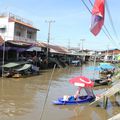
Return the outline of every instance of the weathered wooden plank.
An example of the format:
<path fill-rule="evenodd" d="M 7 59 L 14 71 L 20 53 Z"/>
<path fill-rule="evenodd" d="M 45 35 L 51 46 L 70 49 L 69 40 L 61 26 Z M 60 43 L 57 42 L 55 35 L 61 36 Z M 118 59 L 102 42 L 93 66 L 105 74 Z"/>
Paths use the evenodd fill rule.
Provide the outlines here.
<path fill-rule="evenodd" d="M 103 93 L 97 98 L 96 99 L 96 100 L 89 104 L 91 105 L 97 102 L 102 99 L 103 99 L 104 96 L 108 97 L 108 98 L 115 94 L 116 93 L 120 91 L 120 82 L 117 83 L 113 86 Z"/>
<path fill-rule="evenodd" d="M 120 120 L 120 113 L 108 119 L 109 120 Z"/>

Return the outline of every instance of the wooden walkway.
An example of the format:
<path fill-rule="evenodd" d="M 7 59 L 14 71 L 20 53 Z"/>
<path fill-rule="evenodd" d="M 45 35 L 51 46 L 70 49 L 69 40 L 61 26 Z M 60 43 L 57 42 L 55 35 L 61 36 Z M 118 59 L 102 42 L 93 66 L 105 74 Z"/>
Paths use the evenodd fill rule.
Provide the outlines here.
<path fill-rule="evenodd" d="M 120 113 L 116 115 L 111 118 L 107 119 L 110 120 L 120 120 Z"/>
<path fill-rule="evenodd" d="M 89 104 L 91 105 L 99 101 L 105 97 L 109 97 L 108 98 L 120 91 L 120 81 L 118 82 L 106 91 L 104 93 L 100 94 L 101 95 L 97 98 L 96 99 L 96 100 Z"/>
<path fill-rule="evenodd" d="M 111 88 L 109 88 L 108 90 L 101 94 L 100 97 L 96 98 L 96 100 L 89 104 L 91 105 L 101 100 L 101 99 L 103 99 L 103 102 L 105 102 L 106 105 L 105 106 L 107 106 L 107 102 L 106 101 L 108 100 L 106 98 L 108 98 L 120 91 L 120 81 L 118 81 L 116 84 L 112 86 Z M 110 118 L 108 120 L 120 120 L 120 113 L 112 117 L 112 118 Z M 106 101 L 105 100 L 106 100 Z M 104 104 L 104 103 L 103 104 Z M 106 107 L 105 107 L 106 108 Z"/>

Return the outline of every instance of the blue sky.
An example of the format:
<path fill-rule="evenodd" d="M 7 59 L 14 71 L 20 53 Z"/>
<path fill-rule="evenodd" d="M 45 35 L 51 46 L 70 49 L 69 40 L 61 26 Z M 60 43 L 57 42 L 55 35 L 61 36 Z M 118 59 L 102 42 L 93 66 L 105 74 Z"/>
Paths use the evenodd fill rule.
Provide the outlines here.
<path fill-rule="evenodd" d="M 39 29 L 38 35 L 37 39 L 40 41 L 47 41 L 48 33 L 48 23 L 44 22 L 47 20 L 56 20 L 54 21 L 56 22 L 51 24 L 51 34 L 50 43 L 59 45 L 67 47 L 70 45 L 70 47 L 79 47 L 81 50 L 82 46 L 81 39 L 86 39 L 83 43 L 83 48 L 86 49 L 92 49 L 99 50 L 106 49 L 119 48 L 120 40 L 119 42 L 120 32 L 120 19 L 119 14 L 120 0 L 106 0 L 111 14 L 113 23 L 116 31 L 117 33 L 117 39 L 111 26 L 111 25 L 109 17 L 107 11 L 104 12 L 106 12 L 105 17 L 105 25 L 113 39 L 113 40 L 108 39 L 102 30 L 96 37 L 89 31 L 91 20 L 91 15 L 84 5 L 81 1 L 81 0 L 34 0 L 18 0 L 20 1 L 14 0 L 1 0 L 0 3 L 0 10 L 1 12 L 8 11 L 13 13 L 24 18 L 31 20 L 35 26 Z M 84 1 L 88 6 L 91 10 L 92 9 L 91 4 L 90 6 L 89 0 L 84 0 Z M 94 4 L 94 0 L 90 0 L 93 2 Z"/>

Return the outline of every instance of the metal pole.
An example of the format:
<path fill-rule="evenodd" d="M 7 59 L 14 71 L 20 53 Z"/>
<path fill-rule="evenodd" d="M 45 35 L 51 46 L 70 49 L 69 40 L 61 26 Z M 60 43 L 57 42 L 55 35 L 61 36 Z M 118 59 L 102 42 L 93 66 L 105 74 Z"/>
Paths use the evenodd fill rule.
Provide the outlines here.
<path fill-rule="evenodd" d="M 109 45 L 107 45 L 107 50 L 106 57 L 106 61 L 108 61 L 109 49 Z"/>
<path fill-rule="evenodd" d="M 70 50 L 70 39 L 68 39 L 68 50 Z"/>
<path fill-rule="evenodd" d="M 3 53 L 2 66 L 2 77 L 4 77 L 4 66 L 3 68 L 5 57 L 5 36 L 4 38 L 3 49 Z"/>
<path fill-rule="evenodd" d="M 80 40 L 82 43 L 82 61 L 84 61 L 84 60 L 83 57 L 84 59 L 83 52 L 83 41 L 85 41 L 85 39 L 80 39 Z"/>
<path fill-rule="evenodd" d="M 48 23 L 48 33 L 47 46 L 47 60 L 48 62 L 49 52 L 49 48 L 50 36 L 51 24 L 52 23 L 56 22 L 52 20 L 48 21 L 44 21 Z"/>
<path fill-rule="evenodd" d="M 93 64 L 95 64 L 92 66 L 96 67 L 96 59 L 97 55 L 96 57 L 97 53 L 95 50 L 94 62 Z M 94 67 L 93 80 L 95 76 L 95 69 Z"/>
<path fill-rule="evenodd" d="M 83 42 L 86 40 L 84 39 L 80 39 L 82 42 L 82 54 L 83 52 Z"/>
<path fill-rule="evenodd" d="M 56 67 L 56 64 L 55 64 L 52 72 L 50 78 L 48 85 L 48 86 L 46 94 L 45 99 L 42 110 L 40 118 L 40 120 L 42 120 L 44 112 L 45 112 L 45 108 L 46 106 L 47 100 L 50 90 L 50 89 L 52 82 L 53 75 Z"/>

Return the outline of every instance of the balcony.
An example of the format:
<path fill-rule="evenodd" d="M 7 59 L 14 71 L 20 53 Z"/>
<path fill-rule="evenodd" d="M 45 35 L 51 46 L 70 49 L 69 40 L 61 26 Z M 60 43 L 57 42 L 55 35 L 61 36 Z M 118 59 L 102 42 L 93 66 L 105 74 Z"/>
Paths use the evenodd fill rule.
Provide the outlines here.
<path fill-rule="evenodd" d="M 14 40 L 22 41 L 33 42 L 37 40 L 35 39 L 31 39 L 24 37 L 18 36 L 14 36 Z"/>
<path fill-rule="evenodd" d="M 33 26 L 33 23 L 31 21 L 21 17 L 13 14 L 11 13 L 9 13 L 9 18 L 15 19 L 16 20 L 27 24 Z"/>

